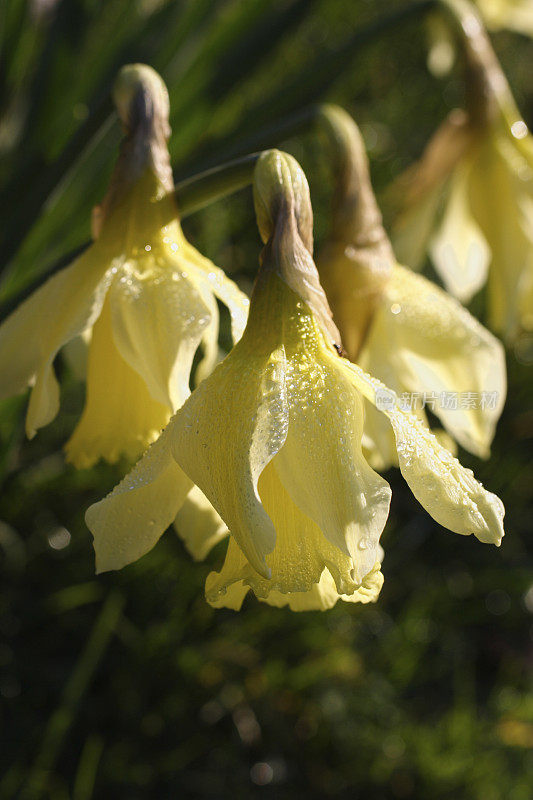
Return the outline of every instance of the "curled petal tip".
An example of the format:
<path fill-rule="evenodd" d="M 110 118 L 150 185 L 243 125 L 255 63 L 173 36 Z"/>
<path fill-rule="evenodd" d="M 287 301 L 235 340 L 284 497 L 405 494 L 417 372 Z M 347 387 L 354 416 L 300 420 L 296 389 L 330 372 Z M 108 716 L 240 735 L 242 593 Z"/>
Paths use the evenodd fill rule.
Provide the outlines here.
<path fill-rule="evenodd" d="M 313 220 L 309 189 L 305 174 L 296 160 L 288 154 L 275 149 L 264 152 L 257 162 L 254 177 L 254 201 L 258 225 L 261 237 L 265 243 L 272 237 L 279 213 L 290 215 L 293 211 L 299 234 L 307 250 L 312 253 L 313 245 L 312 232 Z"/>
<path fill-rule="evenodd" d="M 168 126 L 169 107 L 169 100 L 167 88 L 159 74 L 150 66 L 143 64 L 131 64 L 121 68 L 116 79 L 113 89 L 113 100 L 120 118 L 126 129 L 131 131 L 148 118 L 164 120 Z"/>

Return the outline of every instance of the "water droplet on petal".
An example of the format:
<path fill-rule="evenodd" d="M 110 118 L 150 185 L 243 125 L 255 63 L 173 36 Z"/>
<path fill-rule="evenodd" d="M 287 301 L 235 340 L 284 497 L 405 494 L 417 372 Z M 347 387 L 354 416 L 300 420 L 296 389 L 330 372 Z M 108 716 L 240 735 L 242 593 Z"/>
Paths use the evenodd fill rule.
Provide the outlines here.
<path fill-rule="evenodd" d="M 526 137 L 528 133 L 528 129 L 526 124 L 523 120 L 515 121 L 511 127 L 511 132 L 513 136 L 517 139 L 522 139 Z"/>

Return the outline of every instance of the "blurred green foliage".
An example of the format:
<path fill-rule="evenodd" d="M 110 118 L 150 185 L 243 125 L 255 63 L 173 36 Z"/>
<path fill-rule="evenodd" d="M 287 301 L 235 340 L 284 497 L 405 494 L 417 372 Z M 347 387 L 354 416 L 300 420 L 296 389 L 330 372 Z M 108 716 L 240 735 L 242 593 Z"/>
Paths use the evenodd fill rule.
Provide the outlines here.
<path fill-rule="evenodd" d="M 128 465 L 77 472 L 64 464 L 61 446 L 73 428 L 83 403 L 83 388 L 63 360 L 57 364 L 63 387 L 61 415 L 29 443 L 23 437 L 24 397 L 0 405 L 0 540 L 2 581 L 0 595 L 1 798 L 241 798 L 474 798 L 478 800 L 530 800 L 533 778 L 533 586 L 530 529 L 533 482 L 531 368 L 509 355 L 509 396 L 490 462 L 480 463 L 463 453 L 462 459 L 507 505 L 507 536 L 500 550 L 441 531 L 417 504 L 396 472 L 387 476 L 394 490 L 392 513 L 383 538 L 385 586 L 376 606 L 339 605 L 328 613 L 291 614 L 248 599 L 241 614 L 210 609 L 202 597 L 206 573 L 221 562 L 224 545 L 211 554 L 207 564 L 194 564 L 172 531 L 144 559 L 122 571 L 95 577 L 90 535 L 83 522 L 85 507 L 111 489 Z M 121 134 L 108 97 L 116 68 L 129 61 L 146 61 L 159 70 L 169 85 L 172 107 L 171 154 L 178 179 L 233 155 L 280 142 L 270 130 L 279 119 L 318 99 L 339 102 L 354 114 L 366 138 L 378 191 L 419 153 L 431 131 L 461 97 L 460 73 L 438 82 L 426 70 L 424 14 L 429 6 L 379 0 L 68 0 L 5 0 L 0 9 L 0 199 L 2 210 L 0 300 L 7 304 L 69 251 L 89 238 L 90 209 L 104 192 Z M 185 221 L 190 240 L 247 287 L 252 282 L 260 248 L 248 190 Z M 311 182 L 318 246 L 329 225 L 330 173 L 320 148 L 309 134 L 282 144 L 301 160 Z M 527 122 L 533 123 L 532 41 L 502 32 L 494 41 Z"/>

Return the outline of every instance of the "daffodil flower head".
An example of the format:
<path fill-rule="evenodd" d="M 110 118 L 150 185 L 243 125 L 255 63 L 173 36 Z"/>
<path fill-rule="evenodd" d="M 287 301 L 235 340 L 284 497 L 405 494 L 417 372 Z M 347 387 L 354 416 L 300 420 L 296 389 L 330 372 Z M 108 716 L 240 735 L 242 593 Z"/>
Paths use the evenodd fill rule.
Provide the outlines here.
<path fill-rule="evenodd" d="M 490 31 L 511 30 L 529 36 L 533 36 L 533 3 L 529 0 L 475 0 L 475 4 L 486 26 Z M 443 77 L 448 74 L 453 66 L 456 57 L 457 43 L 449 26 L 437 9 L 427 17 L 428 45 L 428 67 L 433 74 L 438 77 Z"/>
<path fill-rule="evenodd" d="M 428 405 L 454 440 L 479 456 L 487 457 L 497 421 L 505 400 L 506 380 L 504 352 L 499 341 L 485 329 L 457 302 L 431 282 L 397 264 L 372 189 L 364 143 L 356 124 L 346 112 L 336 106 L 324 106 L 320 118 L 334 144 L 337 172 L 332 230 L 317 259 L 319 273 L 348 357 L 407 399 L 414 398 L 414 412 L 428 425 L 427 417 L 422 404 L 424 397 L 433 398 Z M 365 450 L 374 467 L 382 469 L 398 462 L 393 433 L 387 419 L 367 402 L 365 426 Z M 459 401 L 466 396 L 470 397 L 469 404 Z"/>
<path fill-rule="evenodd" d="M 67 458 L 79 467 L 88 467 L 101 457 L 113 462 L 120 457 L 137 458 L 188 396 L 191 367 L 196 351 L 201 344 L 205 354 L 197 374 L 200 379 L 210 372 L 218 356 L 218 297 L 229 306 L 235 340 L 243 333 L 249 301 L 225 275 L 186 241 L 177 217 L 167 140 L 170 134 L 168 93 L 162 79 L 152 68 L 140 64 L 123 67 L 114 86 L 114 99 L 126 134 L 106 196 L 93 215 L 93 244 L 70 266 L 53 276 L 9 317 L 0 328 L 0 396 L 7 397 L 32 387 L 26 422 L 28 437 L 53 419 L 59 410 L 59 388 L 52 365 L 59 349 L 79 335 L 90 337 L 85 409 L 66 447 Z"/>
<path fill-rule="evenodd" d="M 451 14 L 462 39 L 466 71 L 466 110 L 452 112 L 431 140 L 420 160 L 396 181 L 391 193 L 392 203 L 399 210 L 393 230 L 394 248 L 400 260 L 415 267 L 420 266 L 428 252 L 448 291 L 465 303 L 488 281 L 488 313 L 490 325 L 512 343 L 533 329 L 533 139 L 515 104 L 508 84 L 475 8 L 466 0 L 441 0 Z"/>
<path fill-rule="evenodd" d="M 533 3 L 529 0 L 476 0 L 476 3 L 489 29 L 494 30 L 509 29 L 526 35 L 533 36 Z"/>
<path fill-rule="evenodd" d="M 194 484 L 217 511 L 230 533 L 224 566 L 207 578 L 206 595 L 210 604 L 238 609 L 250 589 L 261 601 L 298 610 L 330 608 L 339 598 L 353 603 L 376 600 L 382 583 L 380 536 L 388 515 L 391 492 L 387 482 L 370 467 L 362 452 L 364 398 L 379 406 L 379 396 L 387 391 L 390 402 L 383 411 L 393 427 L 402 472 L 418 499 L 440 523 L 461 534 L 474 534 L 482 541 L 499 543 L 503 534 L 501 501 L 482 487 L 414 416 L 402 410 L 394 393 L 339 354 L 340 343 L 312 257 L 312 215 L 306 178 L 294 159 L 275 150 L 261 155 L 255 171 L 254 194 L 258 223 L 264 244 L 245 333 L 230 353 L 194 391 L 133 470 L 105 499 L 87 509 L 86 519 L 94 537 L 98 571 L 123 567 L 149 550 L 173 520 Z"/>

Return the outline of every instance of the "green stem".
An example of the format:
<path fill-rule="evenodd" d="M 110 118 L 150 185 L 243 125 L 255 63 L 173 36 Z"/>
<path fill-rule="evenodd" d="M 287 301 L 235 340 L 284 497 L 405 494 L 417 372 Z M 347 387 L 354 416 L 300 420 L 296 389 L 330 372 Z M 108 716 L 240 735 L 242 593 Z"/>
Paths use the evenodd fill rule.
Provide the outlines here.
<path fill-rule="evenodd" d="M 176 184 L 175 192 L 180 218 L 184 218 L 220 199 L 251 184 L 256 163 L 264 150 L 242 156 L 187 178 Z M 321 106 L 317 105 L 306 108 L 263 131 L 261 137 L 263 146 L 267 149 L 287 139 L 305 132 L 321 112 Z"/>
<path fill-rule="evenodd" d="M 465 88 L 465 107 L 471 122 L 483 129 L 499 116 L 502 110 L 510 117 L 516 120 L 522 119 L 517 108 L 510 88 L 478 11 L 469 0 L 439 0 L 439 4 L 458 39 L 462 50 Z"/>
<path fill-rule="evenodd" d="M 180 218 L 186 217 L 222 198 L 250 185 L 252 181 L 254 168 L 261 153 L 254 153 L 221 165 L 191 177 L 177 184 L 175 188 L 175 194 Z"/>
<path fill-rule="evenodd" d="M 65 686 L 60 705 L 52 714 L 45 730 L 40 750 L 29 772 L 28 778 L 21 794 L 21 800 L 29 800 L 43 796 L 46 782 L 59 754 L 68 731 L 72 724 L 79 704 L 88 687 L 121 617 L 124 601 L 123 597 L 117 592 L 113 592 L 108 597 L 94 626 L 88 641 L 75 668 Z"/>
<path fill-rule="evenodd" d="M 92 800 L 94 786 L 99 763 L 104 747 L 104 741 L 101 737 L 94 735 L 90 735 L 87 739 L 83 748 L 75 778 L 72 796 L 72 800 Z"/>

